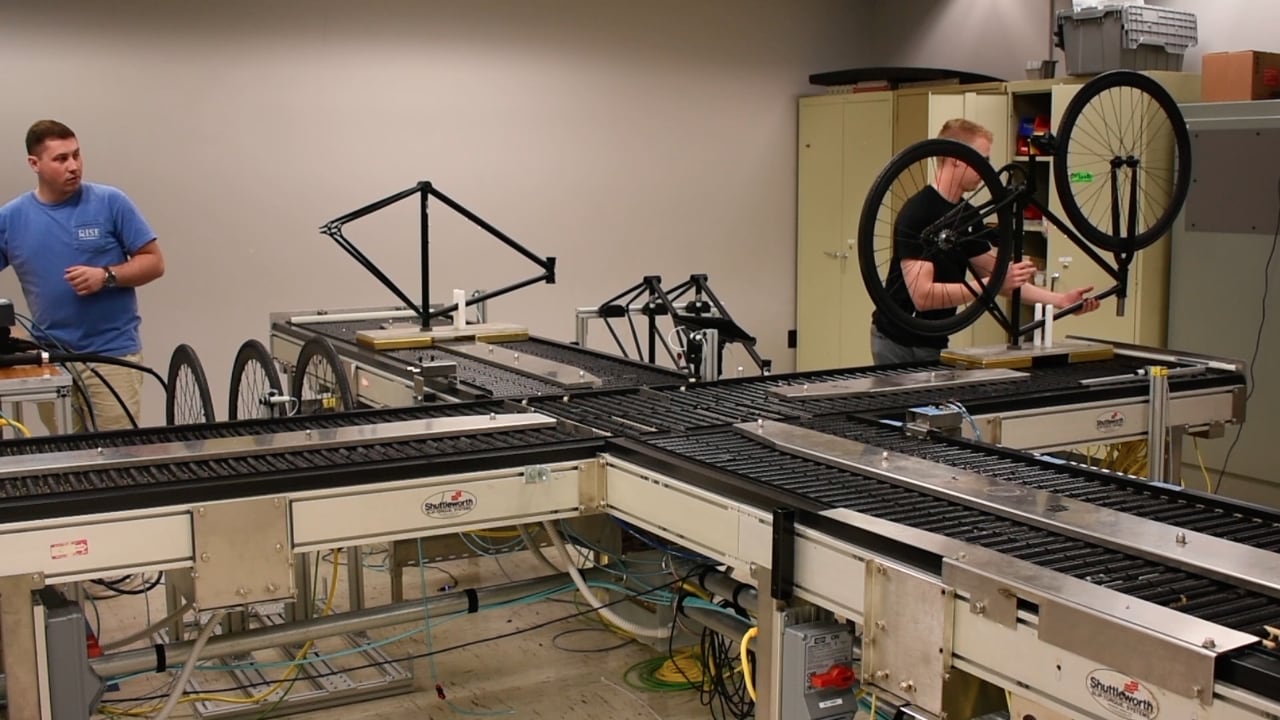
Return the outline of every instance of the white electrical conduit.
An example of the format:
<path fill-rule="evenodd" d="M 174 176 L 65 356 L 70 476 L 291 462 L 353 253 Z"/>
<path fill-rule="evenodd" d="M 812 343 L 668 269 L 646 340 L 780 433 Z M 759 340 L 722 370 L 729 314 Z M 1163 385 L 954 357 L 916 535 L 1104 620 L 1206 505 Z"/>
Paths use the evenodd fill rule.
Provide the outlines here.
<path fill-rule="evenodd" d="M 202 628 L 192 648 L 189 659 L 184 663 L 183 669 L 159 713 L 155 716 L 155 720 L 167 720 L 182 698 L 187 682 L 194 671 L 201 651 L 212 635 L 227 611 L 217 609 Z"/>
<path fill-rule="evenodd" d="M 559 568 L 554 565 L 544 554 L 525 525 L 521 524 L 517 526 L 522 539 L 530 550 L 544 567 L 557 574 L 562 572 Z"/>
<path fill-rule="evenodd" d="M 567 571 L 580 592 L 591 606 L 605 619 L 617 627 L 633 635 L 654 638 L 668 638 L 672 633 L 672 627 L 668 625 L 656 628 L 639 625 L 619 616 L 597 598 L 585 582 L 570 554 L 561 536 L 550 521 L 545 521 L 541 524 L 566 564 Z"/>

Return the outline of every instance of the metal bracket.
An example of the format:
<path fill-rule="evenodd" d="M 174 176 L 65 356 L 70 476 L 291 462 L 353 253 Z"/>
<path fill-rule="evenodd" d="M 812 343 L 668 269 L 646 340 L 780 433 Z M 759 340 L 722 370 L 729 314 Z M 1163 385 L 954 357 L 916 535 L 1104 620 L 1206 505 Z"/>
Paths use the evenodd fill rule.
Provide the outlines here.
<path fill-rule="evenodd" d="M 283 497 L 231 501 L 197 506 L 193 509 L 192 520 L 196 561 L 192 576 L 194 588 L 192 602 L 201 609 L 227 608 L 295 598 L 295 588 L 289 528 L 289 506 Z"/>
<path fill-rule="evenodd" d="M 579 488 L 579 503 L 580 513 L 589 514 L 603 511 L 607 505 L 607 486 L 606 479 L 607 461 L 604 456 L 600 456 L 593 460 L 582 463 L 578 466 Z"/>
<path fill-rule="evenodd" d="M 550 480 L 551 474 L 550 469 L 545 466 L 538 465 L 524 467 L 524 483 L 529 484 L 543 483 Z"/>
<path fill-rule="evenodd" d="M 877 561 L 868 561 L 866 567 L 863 679 L 936 715 L 944 708 L 944 689 L 952 659 L 954 591 L 933 579 Z"/>
<path fill-rule="evenodd" d="M 1141 623 L 1141 609 L 1124 610 L 1133 614 L 1129 619 L 1036 591 L 1012 580 L 1003 580 L 958 558 L 944 560 L 942 580 L 969 597 L 970 611 L 1007 627 L 1016 626 L 1018 598 L 1037 606 L 1037 633 L 1041 641 L 1137 677 L 1182 696 L 1197 699 L 1206 707 L 1213 703 L 1214 667 L 1217 656 L 1254 642 L 1256 638 L 1224 628 L 1198 645 L 1148 628 Z"/>
<path fill-rule="evenodd" d="M 1015 590 L 1006 583 L 984 573 L 961 571 L 970 569 L 963 565 L 947 564 L 944 568 L 944 581 L 951 583 L 956 590 L 968 597 L 970 613 L 983 617 L 1007 628 L 1015 628 L 1017 624 L 1017 595 Z M 958 570 L 949 577 L 946 569 L 954 568 Z"/>

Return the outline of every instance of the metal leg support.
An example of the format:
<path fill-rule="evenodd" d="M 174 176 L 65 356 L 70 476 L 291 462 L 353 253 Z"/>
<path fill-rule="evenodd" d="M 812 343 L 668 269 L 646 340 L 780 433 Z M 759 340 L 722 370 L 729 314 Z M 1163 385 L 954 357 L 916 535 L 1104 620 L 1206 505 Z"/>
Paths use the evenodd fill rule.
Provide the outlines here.
<path fill-rule="evenodd" d="M 1168 446 L 1166 458 L 1166 471 L 1167 482 L 1180 486 L 1184 485 L 1182 474 L 1183 443 L 1186 435 L 1186 425 L 1168 428 Z"/>
<path fill-rule="evenodd" d="M 291 622 L 310 619 L 314 616 L 314 599 L 311 594 L 312 590 L 312 573 L 313 569 L 309 552 L 295 556 L 294 568 L 296 592 L 296 601 L 291 604 L 286 604 L 284 615 L 287 621 Z"/>
<path fill-rule="evenodd" d="M 42 710 L 48 703 L 40 685 L 40 663 L 35 608 L 32 593 L 44 586 L 44 578 L 41 573 L 0 577 L 0 640 L 3 646 L 3 664 L 6 682 L 8 720 L 42 720 Z"/>
<path fill-rule="evenodd" d="M 363 568 L 363 557 L 360 545 L 347 548 L 348 585 L 349 597 L 349 611 L 365 609 L 365 598 Z"/>
<path fill-rule="evenodd" d="M 1148 456 L 1147 469 L 1149 479 L 1154 482 L 1168 482 L 1168 475 L 1166 471 L 1167 451 L 1167 439 L 1169 423 L 1168 412 L 1169 395 L 1168 376 L 1168 369 L 1162 366 L 1149 366 L 1147 370 L 1150 379 L 1148 433 Z"/>
<path fill-rule="evenodd" d="M 756 693 L 755 720 L 783 720 L 781 702 L 781 677 L 783 634 L 786 623 L 786 603 L 765 596 L 757 612 L 758 632 L 755 642 L 755 664 L 754 672 Z M 769 568 L 757 567 L 754 575 L 760 588 L 770 587 L 773 582 L 773 573 Z"/>

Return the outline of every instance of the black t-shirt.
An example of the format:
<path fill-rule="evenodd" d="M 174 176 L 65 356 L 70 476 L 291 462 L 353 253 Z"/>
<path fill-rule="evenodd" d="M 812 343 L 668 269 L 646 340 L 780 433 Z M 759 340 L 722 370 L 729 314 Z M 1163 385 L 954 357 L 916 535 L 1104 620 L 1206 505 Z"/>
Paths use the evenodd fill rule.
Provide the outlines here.
<path fill-rule="evenodd" d="M 932 261 L 935 283 L 973 282 L 968 276 L 969 259 L 989 252 L 992 246 L 986 238 L 989 232 L 973 206 L 966 202 L 951 203 L 930 184 L 904 203 L 895 220 L 893 250 L 888 276 L 884 282 L 895 305 L 907 312 L 924 319 L 943 319 L 956 315 L 955 307 L 917 312 L 901 271 L 901 260 L 908 259 Z M 919 335 L 898 327 L 876 310 L 873 314 L 873 322 L 882 334 L 902 345 L 913 347 L 946 348 L 949 341 L 945 336 L 934 337 Z"/>

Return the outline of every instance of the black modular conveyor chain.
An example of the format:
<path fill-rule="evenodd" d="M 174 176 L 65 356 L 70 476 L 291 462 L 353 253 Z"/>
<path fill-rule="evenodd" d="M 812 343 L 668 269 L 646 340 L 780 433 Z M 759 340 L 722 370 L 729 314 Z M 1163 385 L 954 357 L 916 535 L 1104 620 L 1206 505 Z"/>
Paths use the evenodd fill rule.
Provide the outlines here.
<path fill-rule="evenodd" d="M 1104 508 L 1271 552 L 1280 552 L 1280 511 L 1139 480 L 1106 474 L 1101 471 L 1047 458 L 1039 458 L 933 433 L 927 438 L 904 432 L 899 426 L 856 418 L 822 418 L 797 422 L 798 426 L 851 440 L 880 449 L 915 457 L 1005 482 L 1013 483 Z"/>
<path fill-rule="evenodd" d="M 510 449 L 524 449 L 582 440 L 581 436 L 556 428 L 518 430 L 438 438 L 419 439 L 327 448 L 288 449 L 277 452 L 186 461 L 179 456 L 158 459 L 152 464 L 87 470 L 69 470 L 52 468 L 53 472 L 0 480 L 0 499 L 73 493 L 157 484 L 270 475 L 278 473 L 359 466 L 369 467 L 386 462 L 421 460 L 442 456 Z"/>
<path fill-rule="evenodd" d="M 1280 627 L 1280 599 L 1037 527 L 992 513 L 947 501 L 924 492 L 785 453 L 727 428 L 688 435 L 653 439 L 648 445 L 707 467 L 711 473 L 728 473 L 774 491 L 798 500 L 797 506 L 818 511 L 840 507 L 1005 554 L 1066 575 L 1242 632 L 1267 638 L 1266 626 Z M 1280 654 L 1259 645 L 1236 652 L 1218 678 L 1280 702 Z"/>
<path fill-rule="evenodd" d="M 953 401 L 962 403 L 973 413 L 1041 405 L 1051 399 L 1060 404 L 1146 397 L 1148 380 L 1135 376 L 1132 381 L 1089 387 L 1080 385 L 1081 380 L 1128 375 L 1149 365 L 1150 361 L 1119 355 L 1111 360 L 1039 367 L 1029 370 L 1032 379 L 1024 381 L 993 381 L 964 385 L 864 394 L 846 397 L 787 400 L 770 395 L 769 390 L 806 383 L 822 383 L 928 372 L 950 372 L 956 368 L 938 366 L 861 369 L 759 377 L 672 388 L 574 393 L 565 398 L 532 399 L 529 404 L 537 410 L 619 435 L 636 437 L 652 433 L 673 433 L 761 419 L 778 420 L 841 414 L 879 416 L 915 407 Z M 1244 384 L 1242 375 L 1207 368 L 1204 373 L 1169 377 L 1171 391 Z"/>
<path fill-rule="evenodd" d="M 85 434 L 57 435 L 10 439 L 0 442 L 0 456 L 40 454 L 109 448 L 254 436 L 308 430 L 332 429 L 433 418 L 474 416 L 511 412 L 511 407 L 502 401 L 479 401 L 468 403 L 445 403 L 405 407 L 315 414 L 272 419 L 252 419 L 203 424 L 149 427 Z"/>

